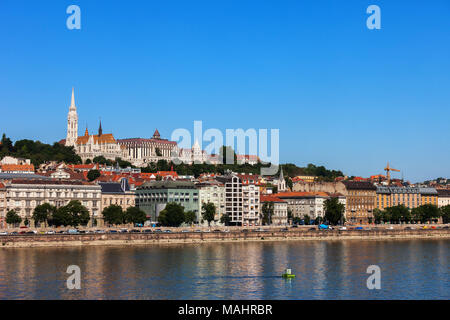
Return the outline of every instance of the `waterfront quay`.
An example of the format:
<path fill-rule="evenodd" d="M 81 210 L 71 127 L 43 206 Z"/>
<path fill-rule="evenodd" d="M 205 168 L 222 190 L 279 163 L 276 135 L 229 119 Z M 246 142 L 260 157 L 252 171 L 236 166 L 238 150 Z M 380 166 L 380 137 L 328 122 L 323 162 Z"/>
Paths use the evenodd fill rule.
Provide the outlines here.
<path fill-rule="evenodd" d="M 87 246 L 110 245 L 136 245 L 174 243 L 198 243 L 221 242 L 258 241 L 319 240 L 384 240 L 407 239 L 450 239 L 450 229 L 446 226 L 435 226 L 431 228 L 417 225 L 414 229 L 410 227 L 399 227 L 391 229 L 387 227 L 378 227 L 362 229 L 346 229 L 320 230 L 314 227 L 292 228 L 262 228 L 244 229 L 240 228 L 200 229 L 167 228 L 161 229 L 124 229 L 120 232 L 109 230 L 85 231 L 81 233 L 69 233 L 65 232 L 52 234 L 31 233 L 27 234 L 8 234 L 0 236 L 0 247 L 40 247 L 63 246 Z"/>

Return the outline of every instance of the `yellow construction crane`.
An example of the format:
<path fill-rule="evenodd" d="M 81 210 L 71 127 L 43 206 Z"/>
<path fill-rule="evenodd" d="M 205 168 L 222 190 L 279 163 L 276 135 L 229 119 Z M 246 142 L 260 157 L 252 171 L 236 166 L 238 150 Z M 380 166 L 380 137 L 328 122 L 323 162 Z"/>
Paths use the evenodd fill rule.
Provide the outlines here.
<path fill-rule="evenodd" d="M 390 171 L 400 172 L 400 170 L 396 169 L 390 167 L 389 163 L 388 161 L 386 168 L 384 169 L 386 172 L 387 179 L 388 181 L 388 185 L 390 185 L 391 180 L 390 175 Z"/>

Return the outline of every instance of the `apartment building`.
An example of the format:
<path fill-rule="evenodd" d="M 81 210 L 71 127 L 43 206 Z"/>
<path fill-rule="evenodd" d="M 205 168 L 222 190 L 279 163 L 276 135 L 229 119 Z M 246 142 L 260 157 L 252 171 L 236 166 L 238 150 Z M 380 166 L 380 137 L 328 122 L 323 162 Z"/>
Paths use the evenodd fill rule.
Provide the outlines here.
<path fill-rule="evenodd" d="M 438 207 L 443 207 L 449 205 L 450 205 L 450 189 L 437 189 L 438 197 Z"/>
<path fill-rule="evenodd" d="M 376 201 L 377 187 L 373 183 L 366 181 L 343 181 L 346 191 L 345 195 L 346 197 L 346 221 L 352 223 L 356 223 L 363 224 L 373 221 L 373 211 L 376 206 Z"/>
<path fill-rule="evenodd" d="M 225 175 L 220 177 L 216 177 L 216 180 L 223 184 L 225 188 L 225 212 L 230 218 L 230 222 L 232 225 L 245 226 L 260 225 L 260 191 L 258 186 L 250 182 L 243 184 L 242 179 L 236 174 L 232 173 L 228 173 Z"/>
<path fill-rule="evenodd" d="M 5 183 L 6 201 L 6 207 L 0 208 L 0 213 L 3 219 L 9 210 L 14 210 L 23 220 L 28 219 L 30 222 L 35 207 L 44 203 L 48 203 L 58 208 L 66 205 L 73 200 L 77 200 L 88 209 L 93 220 L 101 217 L 101 187 L 95 184 L 86 182 L 67 180 L 23 179 L 14 179 Z"/>

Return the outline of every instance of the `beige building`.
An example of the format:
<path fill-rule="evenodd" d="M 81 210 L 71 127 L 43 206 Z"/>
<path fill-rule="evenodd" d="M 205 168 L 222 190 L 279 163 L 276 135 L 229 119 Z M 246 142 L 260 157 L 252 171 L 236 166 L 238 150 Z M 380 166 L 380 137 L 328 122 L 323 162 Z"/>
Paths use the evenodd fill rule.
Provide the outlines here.
<path fill-rule="evenodd" d="M 287 201 L 281 199 L 276 196 L 272 195 L 264 195 L 266 196 L 261 195 L 260 201 L 261 207 L 261 214 L 263 214 L 262 209 L 265 203 L 266 204 L 273 203 L 273 213 L 270 218 L 271 222 L 271 225 L 284 225 L 288 224 L 288 205 Z"/>
<path fill-rule="evenodd" d="M 5 228 L 6 228 L 6 222 L 5 220 L 7 211 L 6 210 L 7 206 L 6 195 L 6 188 L 4 184 L 0 182 L 0 229 Z"/>
<path fill-rule="evenodd" d="M 225 214 L 225 188 L 223 184 L 217 181 L 205 181 L 207 182 L 198 183 L 194 186 L 199 190 L 199 212 L 202 212 L 202 205 L 209 202 L 214 204 L 216 209 L 215 222 L 220 221 L 221 217 Z"/>
<path fill-rule="evenodd" d="M 437 189 L 438 197 L 438 207 L 443 207 L 449 205 L 450 205 L 450 189 Z"/>
<path fill-rule="evenodd" d="M 324 204 L 326 200 L 336 196 L 341 204 L 346 205 L 346 199 L 344 195 L 338 194 L 331 194 L 324 192 L 285 192 L 276 194 L 277 197 L 287 202 L 288 203 L 288 207 L 291 211 L 293 217 L 297 217 L 303 219 L 305 215 L 309 216 L 313 221 L 319 217 L 323 218 L 325 213 L 324 208 Z"/>
<path fill-rule="evenodd" d="M 127 179 L 123 178 L 120 183 L 112 182 L 100 182 L 98 183 L 101 188 L 101 213 L 107 207 L 111 205 L 116 205 L 121 207 L 123 211 L 127 210 L 130 207 L 135 207 L 135 192 L 131 191 L 128 183 Z M 102 226 L 104 225 L 102 213 L 97 218 L 97 225 Z"/>
<path fill-rule="evenodd" d="M 95 184 L 86 182 L 69 180 L 66 181 L 62 180 L 26 179 L 14 179 L 5 183 L 6 195 L 6 208 L 0 209 L 5 215 L 9 210 L 13 210 L 23 219 L 22 223 L 23 225 L 25 218 L 32 222 L 31 218 L 35 207 L 44 203 L 48 203 L 58 208 L 66 205 L 73 200 L 77 200 L 88 209 L 92 219 L 97 218 L 101 215 L 101 190 L 100 186 Z"/>

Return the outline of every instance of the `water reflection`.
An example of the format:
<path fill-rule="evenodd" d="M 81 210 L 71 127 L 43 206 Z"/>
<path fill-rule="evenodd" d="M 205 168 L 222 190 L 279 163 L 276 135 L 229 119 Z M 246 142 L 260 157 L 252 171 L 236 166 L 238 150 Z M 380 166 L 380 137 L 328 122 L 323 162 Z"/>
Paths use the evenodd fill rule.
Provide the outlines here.
<path fill-rule="evenodd" d="M 448 299 L 450 295 L 450 273 L 448 263 L 450 256 L 450 242 L 446 240 L 413 240 L 409 241 L 333 241 L 251 242 L 180 245 L 158 245 L 123 247 L 47 248 L 0 249 L 0 299 Z M 82 290 L 67 290 L 66 285 L 67 275 L 66 270 L 69 265 L 78 265 L 82 272 Z M 367 290 L 367 267 L 373 264 L 380 266 L 382 271 L 382 290 Z M 285 268 L 291 268 L 297 278 L 286 281 L 280 277 Z"/>

